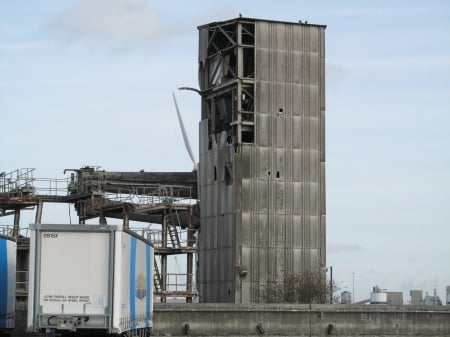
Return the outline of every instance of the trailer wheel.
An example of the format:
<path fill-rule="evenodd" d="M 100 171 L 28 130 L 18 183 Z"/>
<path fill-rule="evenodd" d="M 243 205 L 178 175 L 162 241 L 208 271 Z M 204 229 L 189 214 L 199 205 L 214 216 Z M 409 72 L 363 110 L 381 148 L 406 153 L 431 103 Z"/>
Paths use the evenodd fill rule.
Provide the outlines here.
<path fill-rule="evenodd" d="M 151 335 L 151 329 L 149 328 L 139 328 L 141 329 L 137 329 L 130 331 L 125 332 L 121 334 L 120 333 L 120 337 L 150 337 Z"/>

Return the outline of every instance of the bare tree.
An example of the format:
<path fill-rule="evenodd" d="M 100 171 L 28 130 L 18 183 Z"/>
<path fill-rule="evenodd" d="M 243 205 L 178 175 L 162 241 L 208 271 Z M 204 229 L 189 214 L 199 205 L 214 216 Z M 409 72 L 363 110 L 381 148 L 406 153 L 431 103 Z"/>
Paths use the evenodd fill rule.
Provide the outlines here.
<path fill-rule="evenodd" d="M 285 274 L 280 282 L 274 282 L 268 283 L 266 287 L 262 292 L 261 301 L 267 303 L 326 303 L 330 296 L 330 292 L 332 288 L 334 294 L 337 289 L 333 282 L 331 289 L 323 271 L 319 269 L 315 270 L 305 270 L 304 272 L 296 274 Z"/>

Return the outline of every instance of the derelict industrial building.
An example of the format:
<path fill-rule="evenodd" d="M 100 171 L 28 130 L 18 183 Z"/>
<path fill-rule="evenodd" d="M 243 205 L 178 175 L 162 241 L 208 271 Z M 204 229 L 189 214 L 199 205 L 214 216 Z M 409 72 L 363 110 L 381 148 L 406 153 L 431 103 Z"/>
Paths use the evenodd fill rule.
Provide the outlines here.
<path fill-rule="evenodd" d="M 326 259 L 325 138 L 325 26 L 241 18 L 199 26 L 199 77 L 202 100 L 202 116 L 200 124 L 200 162 L 198 179 L 201 221 L 199 239 L 198 287 L 201 302 L 219 302 L 252 303 L 260 302 L 263 289 L 268 283 L 280 280 L 283 275 L 324 267 Z"/>

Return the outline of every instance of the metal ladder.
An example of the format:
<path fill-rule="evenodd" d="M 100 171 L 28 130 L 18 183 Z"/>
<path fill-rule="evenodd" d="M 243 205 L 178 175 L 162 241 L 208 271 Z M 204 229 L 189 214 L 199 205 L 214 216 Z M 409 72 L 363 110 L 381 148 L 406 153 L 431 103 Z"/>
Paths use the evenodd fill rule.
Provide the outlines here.
<path fill-rule="evenodd" d="M 156 256 L 154 259 L 154 282 L 155 292 L 161 292 L 161 287 L 162 281 L 161 274 L 160 274 L 156 259 Z"/>
<path fill-rule="evenodd" d="M 170 214 L 166 214 L 165 217 L 167 227 L 167 231 L 169 235 L 172 245 L 173 248 L 180 248 L 181 246 L 181 244 L 176 225 L 173 224 Z"/>

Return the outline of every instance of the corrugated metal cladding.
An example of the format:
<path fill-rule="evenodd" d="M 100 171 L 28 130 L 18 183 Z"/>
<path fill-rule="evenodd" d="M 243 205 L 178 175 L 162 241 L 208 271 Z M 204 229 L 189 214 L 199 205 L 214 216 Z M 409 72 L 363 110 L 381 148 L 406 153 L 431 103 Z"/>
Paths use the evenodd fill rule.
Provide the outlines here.
<path fill-rule="evenodd" d="M 202 100 L 202 120 L 200 124 L 200 172 L 199 179 L 201 210 L 201 224 L 199 242 L 199 292 L 201 302 L 220 302 L 253 303 L 263 301 L 263 290 L 267 283 L 280 280 L 285 273 L 297 273 L 304 270 L 324 267 L 326 258 L 325 185 L 325 26 L 320 26 L 247 19 L 238 19 L 200 27 L 200 86 L 204 93 Z M 225 51 L 229 49 L 226 39 L 235 39 L 232 56 L 236 55 L 235 62 L 224 56 L 221 66 L 214 68 L 212 63 L 217 64 L 217 56 L 213 55 L 217 46 Z M 219 105 L 228 94 L 231 98 L 228 110 Z M 211 71 L 216 71 L 215 76 L 222 71 L 224 75 L 219 81 L 211 79 Z M 246 99 L 253 96 L 250 105 Z M 249 65 L 255 70 L 249 72 Z"/>

